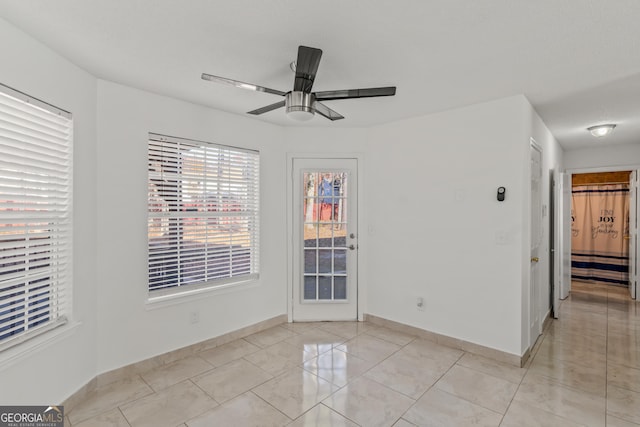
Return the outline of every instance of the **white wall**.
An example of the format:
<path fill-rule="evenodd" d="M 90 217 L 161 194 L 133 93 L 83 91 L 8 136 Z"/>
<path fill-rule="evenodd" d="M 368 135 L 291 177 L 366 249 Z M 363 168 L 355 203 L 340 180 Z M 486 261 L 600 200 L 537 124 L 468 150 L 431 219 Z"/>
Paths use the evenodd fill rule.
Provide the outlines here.
<path fill-rule="evenodd" d="M 362 311 L 515 354 L 522 354 L 527 292 L 524 276 L 528 229 L 528 140 L 532 134 L 545 148 L 545 167 L 557 167 L 562 155 L 524 97 L 519 96 L 366 129 L 283 128 L 96 79 L 0 19 L 0 44 L 3 54 L 0 81 L 74 113 L 74 319 L 77 325 L 44 345 L 18 357 L 12 351 L 0 353 L 0 385 L 0 403 L 61 402 L 97 374 L 201 341 L 287 312 L 287 277 L 286 168 L 286 153 L 360 154 L 362 159 L 360 251 L 360 303 Z M 146 144 L 148 131 L 261 150 L 261 280 L 250 286 L 150 308 L 146 303 L 146 167 Z M 507 187 L 506 202 L 496 202 L 496 188 Z M 426 311 L 416 311 L 415 298 L 425 297 Z M 191 325 L 188 315 L 198 311 L 201 322 Z M 506 236 L 504 244 L 497 244 L 497 234 Z"/>
<path fill-rule="evenodd" d="M 98 374 L 172 350 L 210 338 L 286 313 L 286 252 L 281 250 L 286 244 L 284 152 L 282 148 L 283 130 L 279 127 L 104 81 L 98 81 L 98 301 Z M 147 132 L 151 132 L 261 150 L 261 271 L 259 281 L 253 286 L 221 293 L 201 295 L 197 298 L 151 309 L 145 303 L 147 296 Z M 200 323 L 190 324 L 189 313 L 199 312 Z"/>
<path fill-rule="evenodd" d="M 283 129 L 285 149 L 288 153 L 305 153 L 328 154 L 363 153 L 367 147 L 368 130 L 364 128 L 315 128 L 301 127 L 299 128 L 292 127 Z M 315 117 L 314 121 L 328 120 L 321 117 Z"/>
<path fill-rule="evenodd" d="M 43 343 L 44 336 L 37 338 L 24 345 L 0 353 L 0 403 L 5 404 L 32 404 L 59 403 L 95 376 L 96 364 L 95 344 L 96 330 L 95 312 L 96 302 L 96 233 L 95 229 L 96 207 L 96 181 L 95 177 L 96 159 L 96 79 L 0 18 L 0 50 L 2 54 L 2 65 L 0 69 L 0 82 L 71 112 L 74 120 L 73 227 L 73 323 L 75 327 L 67 328 L 63 334 L 48 334 L 46 338 L 56 337 Z M 23 350 L 33 347 L 25 354 Z"/>
<path fill-rule="evenodd" d="M 518 96 L 371 128 L 368 147 L 367 186 L 369 231 L 368 313 L 514 354 L 521 355 L 521 275 L 524 207 L 525 149 L 528 154 L 529 135 L 526 123 L 526 98 Z M 496 201 L 496 191 L 499 186 L 506 186 L 506 201 Z M 426 311 L 416 310 L 416 297 L 425 298 Z M 496 239 L 498 233 L 505 234 L 506 244 L 497 244 Z"/>
<path fill-rule="evenodd" d="M 623 145 L 607 146 L 605 137 L 602 147 L 582 149 L 566 151 L 564 155 L 564 161 L 563 165 L 566 170 L 593 168 L 601 168 L 620 167 L 620 171 L 626 167 L 637 167 L 640 163 L 640 143 Z"/>
<path fill-rule="evenodd" d="M 550 197 L 549 170 L 559 170 L 562 160 L 561 148 L 526 98 L 520 96 L 368 129 L 325 129 L 285 128 L 286 150 L 291 153 L 324 152 L 328 155 L 343 155 L 356 152 L 362 153 L 365 179 L 361 183 L 359 253 L 359 304 L 362 311 L 520 355 L 528 348 L 529 291 L 530 201 L 529 138 L 533 137 L 543 150 L 542 198 L 548 212 Z M 535 306 L 542 320 L 549 312 L 549 214 L 543 218 L 543 241 L 540 265 L 542 284 Z M 464 276 L 456 281 L 467 284 L 454 291 L 436 283 L 441 280 L 449 284 L 455 280 L 449 272 L 434 276 L 433 269 L 415 271 L 415 266 L 425 266 L 425 262 L 434 266 L 448 265 L 454 273 Z M 464 304 L 456 308 L 446 300 L 460 294 L 463 302 L 469 295 L 478 295 L 485 305 L 476 307 L 476 314 Z M 437 310 L 425 314 L 415 310 L 415 299 L 423 296 Z M 507 202 L 497 206 L 495 191 L 501 184 L 508 188 Z M 507 314 L 508 298 L 517 298 L 513 323 L 500 315 Z M 512 339 L 508 344 L 502 331 L 493 329 L 494 324 L 504 324 Z M 495 245 L 497 232 L 507 233 L 507 245 Z M 452 309 L 459 311 L 458 322 L 452 322 L 448 314 Z M 463 267 L 465 262 L 470 262 L 485 273 Z M 443 252 L 437 243 L 438 239 L 452 250 Z M 432 263 L 424 259 L 424 251 L 436 257 Z M 511 273 L 501 272 L 499 266 L 510 264 Z M 513 257 L 517 264 L 503 259 L 505 252 Z M 434 212 L 430 206 L 436 200 L 441 211 Z M 461 200 L 456 200 L 456 190 L 462 190 Z M 522 251 L 514 253 L 519 238 Z M 473 261 L 474 249 L 482 256 Z M 500 283 L 501 274 L 510 277 Z M 426 288 L 423 283 L 427 277 L 430 283 Z M 483 189 L 482 197 L 474 188 Z M 419 234 L 421 242 L 412 242 Z M 470 288 L 470 294 L 466 295 L 465 286 Z M 477 325 L 475 333 L 469 325 Z"/>
<path fill-rule="evenodd" d="M 358 158 L 358 186 L 358 246 L 358 313 L 360 320 L 366 311 L 367 303 L 367 294 L 369 286 L 368 278 L 368 260 L 369 244 L 366 232 L 367 226 L 367 208 L 366 189 L 369 183 L 364 179 L 368 165 L 366 156 L 367 146 L 368 130 L 363 128 L 284 128 L 284 142 L 288 160 L 293 157 L 348 158 Z M 292 300 L 292 288 L 293 284 L 292 269 L 293 256 L 289 251 L 288 278 L 288 301 Z M 287 205 L 289 217 L 288 228 L 288 239 L 292 242 L 293 222 L 290 214 L 293 210 L 292 194 L 288 194 L 289 199 Z M 317 116 L 312 120 L 319 121 L 327 119 Z M 291 319 L 292 309 L 290 304 L 287 311 Z M 290 190 L 292 184 L 288 182 Z"/>

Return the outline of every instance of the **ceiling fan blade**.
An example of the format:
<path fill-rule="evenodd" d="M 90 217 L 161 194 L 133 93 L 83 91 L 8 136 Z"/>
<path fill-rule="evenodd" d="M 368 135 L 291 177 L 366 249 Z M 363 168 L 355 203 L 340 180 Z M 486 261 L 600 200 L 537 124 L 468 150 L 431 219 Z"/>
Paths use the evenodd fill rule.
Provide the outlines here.
<path fill-rule="evenodd" d="M 319 65 L 322 54 L 322 50 L 304 46 L 299 46 L 296 64 L 296 71 L 293 90 L 310 93 L 312 88 Z"/>
<path fill-rule="evenodd" d="M 344 116 L 340 115 L 340 114 L 321 103 L 316 101 L 314 104 L 314 108 L 316 112 L 328 119 L 332 121 L 343 119 L 344 119 Z"/>
<path fill-rule="evenodd" d="M 285 102 L 284 100 L 279 102 L 263 107 L 248 112 L 248 114 L 257 115 L 258 115 L 277 109 L 285 106 Z"/>
<path fill-rule="evenodd" d="M 394 96 L 396 92 L 396 86 L 391 87 L 383 87 L 359 89 L 340 90 L 316 92 L 315 95 L 316 100 L 334 100 L 339 99 L 362 98 L 373 97 Z"/>
<path fill-rule="evenodd" d="M 229 85 L 244 89 L 268 93 L 283 96 L 287 94 L 281 91 L 260 86 L 226 78 L 212 75 L 204 73 L 202 73 L 201 79 Z"/>

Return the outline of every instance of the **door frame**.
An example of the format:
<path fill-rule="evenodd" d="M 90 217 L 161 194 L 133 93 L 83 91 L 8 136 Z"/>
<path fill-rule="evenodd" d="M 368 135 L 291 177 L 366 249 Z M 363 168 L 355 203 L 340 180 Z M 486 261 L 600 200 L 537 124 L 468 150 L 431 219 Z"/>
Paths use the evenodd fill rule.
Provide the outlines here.
<path fill-rule="evenodd" d="M 552 304 L 552 317 L 558 320 L 560 303 L 568 297 L 571 277 L 571 208 L 571 174 L 557 170 L 552 170 L 551 177 L 552 182 L 550 202 L 551 210 L 550 221 L 551 225 L 550 232 L 551 249 L 550 254 L 550 266 L 551 276 L 550 281 Z"/>
<path fill-rule="evenodd" d="M 367 240 L 368 228 L 365 217 L 364 198 L 366 184 L 364 180 L 365 160 L 364 153 L 354 152 L 337 153 L 301 152 L 286 153 L 286 191 L 287 257 L 287 314 L 288 322 L 293 322 L 293 314 L 294 258 L 294 201 L 293 188 L 294 170 L 293 165 L 295 159 L 323 160 L 338 159 L 355 159 L 357 163 L 357 177 L 358 181 L 357 196 L 358 243 L 359 247 L 356 253 L 356 262 L 358 271 L 357 282 L 357 319 L 363 322 L 366 304 L 366 267 L 365 269 L 368 244 Z"/>
<path fill-rule="evenodd" d="M 640 164 L 633 164 L 629 165 L 607 166 L 600 167 L 584 168 L 580 168 L 566 169 L 565 173 L 570 176 L 574 174 L 592 173 L 605 172 L 615 172 L 631 170 L 636 170 L 640 171 Z M 571 289 L 571 280 L 569 283 L 569 292 Z M 561 233 L 560 239 L 562 239 L 564 244 L 564 239 Z M 571 242 L 569 239 L 568 245 L 570 249 Z M 640 300 L 636 294 L 636 301 Z M 555 231 L 562 233 L 560 229 Z M 637 215 L 640 216 L 640 212 L 637 212 Z M 636 268 L 640 267 L 637 264 Z M 568 207 L 571 209 L 571 206 Z"/>
<path fill-rule="evenodd" d="M 571 233 L 572 223 L 571 213 L 572 205 L 572 174 L 568 172 L 561 173 L 563 179 L 562 186 L 563 191 L 561 197 L 560 212 L 561 224 L 555 230 L 558 235 L 556 237 L 561 251 L 559 255 L 559 261 L 562 265 L 561 269 L 560 286 L 560 299 L 564 300 L 568 297 L 571 286 L 571 247 L 572 231 Z"/>
<path fill-rule="evenodd" d="M 638 243 L 638 219 L 640 203 L 639 197 L 640 185 L 639 187 L 640 170 L 636 169 L 632 171 L 630 182 L 629 209 L 629 237 L 627 235 L 629 247 L 629 257 L 628 262 L 630 267 L 629 270 L 629 291 L 631 299 L 637 300 L 638 263 L 638 250 L 640 245 Z M 631 212 L 635 213 L 635 217 L 631 219 Z M 632 222 L 633 221 L 633 227 L 631 226 Z"/>
<path fill-rule="evenodd" d="M 559 310 L 560 300 L 560 284 L 562 280 L 561 274 L 562 268 L 562 259 L 559 235 L 556 231 L 562 224 L 561 215 L 562 193 L 562 173 L 552 168 L 549 172 L 550 185 L 549 210 L 549 238 L 550 242 L 549 259 L 549 272 L 551 317 L 557 319 Z"/>

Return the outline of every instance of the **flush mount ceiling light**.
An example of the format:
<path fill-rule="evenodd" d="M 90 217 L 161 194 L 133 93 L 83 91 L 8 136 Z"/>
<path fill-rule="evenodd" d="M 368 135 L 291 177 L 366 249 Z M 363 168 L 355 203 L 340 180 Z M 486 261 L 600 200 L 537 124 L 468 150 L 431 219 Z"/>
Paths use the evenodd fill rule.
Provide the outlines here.
<path fill-rule="evenodd" d="M 602 124 L 604 125 L 600 125 L 592 126 L 586 129 L 595 137 L 603 137 L 609 134 L 613 131 L 616 126 L 616 124 Z"/>

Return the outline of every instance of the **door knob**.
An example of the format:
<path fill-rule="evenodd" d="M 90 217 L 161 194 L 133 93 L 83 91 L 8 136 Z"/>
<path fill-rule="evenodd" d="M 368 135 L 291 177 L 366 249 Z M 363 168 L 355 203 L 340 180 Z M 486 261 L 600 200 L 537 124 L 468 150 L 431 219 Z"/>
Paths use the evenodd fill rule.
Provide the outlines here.
<path fill-rule="evenodd" d="M 537 257 L 532 257 L 531 260 L 531 262 L 537 262 L 535 263 L 539 262 L 539 258 Z"/>
<path fill-rule="evenodd" d="M 348 249 L 353 250 L 357 249 L 356 248 L 356 246 L 352 244 L 349 246 L 348 245 Z"/>

